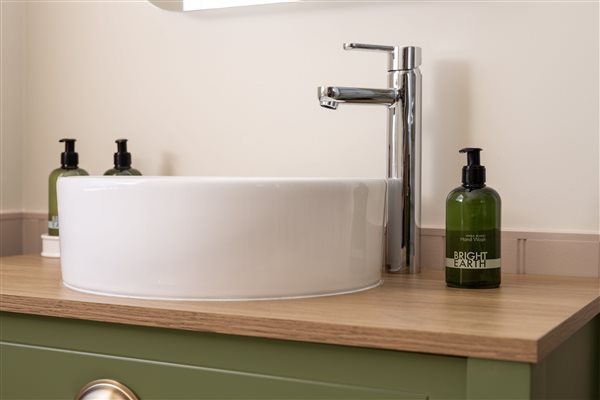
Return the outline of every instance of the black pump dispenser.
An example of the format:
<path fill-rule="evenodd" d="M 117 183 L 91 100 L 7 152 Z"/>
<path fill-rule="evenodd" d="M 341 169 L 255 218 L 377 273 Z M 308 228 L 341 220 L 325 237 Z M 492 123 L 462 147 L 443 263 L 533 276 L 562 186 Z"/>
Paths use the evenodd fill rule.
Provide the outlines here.
<path fill-rule="evenodd" d="M 117 151 L 114 155 L 114 167 L 108 170 L 103 174 L 111 176 L 113 175 L 130 176 L 138 176 L 142 175 L 140 171 L 131 167 L 132 159 L 131 153 L 127 151 L 127 139 L 118 139 L 114 141 L 117 143 Z"/>
<path fill-rule="evenodd" d="M 57 182 L 59 177 L 86 176 L 89 174 L 83 169 L 78 167 L 78 153 L 75 152 L 75 143 L 76 139 L 70 139 L 64 138 L 59 140 L 60 143 L 65 143 L 65 151 L 61 153 L 61 167 L 55 169 L 50 173 L 48 183 L 48 235 L 53 236 L 59 236 L 58 198 L 57 197 Z M 44 245 L 44 252 L 41 254 L 46 254 L 46 245 Z M 49 252 L 54 254 L 54 251 Z"/>
<path fill-rule="evenodd" d="M 462 186 L 466 188 L 480 188 L 485 187 L 486 175 L 486 171 L 485 166 L 480 165 L 480 154 L 481 148 L 464 148 L 459 151 L 461 153 L 467 153 L 467 165 L 462 167 Z"/>
<path fill-rule="evenodd" d="M 64 169 L 76 169 L 78 166 L 78 154 L 75 150 L 75 143 L 76 139 L 70 139 L 65 138 L 58 140 L 65 143 L 65 151 L 61 153 L 61 167 Z"/>
<path fill-rule="evenodd" d="M 131 168 L 131 153 L 127 151 L 127 139 L 118 139 L 114 141 L 117 143 L 117 153 L 114 153 L 114 165 L 115 169 L 122 170 Z"/>
<path fill-rule="evenodd" d="M 495 190 L 485 184 L 486 178 L 485 167 L 480 164 L 480 148 L 462 148 L 459 153 L 467 153 L 467 163 L 462 170 L 462 185 L 452 190 L 446 198 L 446 259 L 445 263 L 446 271 L 446 282 L 448 286 L 462 288 L 497 288 L 501 282 L 501 198 Z"/>

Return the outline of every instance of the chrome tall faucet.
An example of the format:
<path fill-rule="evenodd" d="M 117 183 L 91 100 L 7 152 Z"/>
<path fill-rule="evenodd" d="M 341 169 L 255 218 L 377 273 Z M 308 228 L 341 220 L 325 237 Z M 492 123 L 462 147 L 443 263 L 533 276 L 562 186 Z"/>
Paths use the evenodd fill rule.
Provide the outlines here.
<path fill-rule="evenodd" d="M 386 207 L 387 220 L 386 233 L 386 268 L 389 272 L 408 273 L 417 273 L 420 269 L 421 183 L 421 74 L 419 68 L 421 61 L 421 48 L 412 46 L 404 47 L 349 43 L 344 43 L 344 50 L 359 49 L 384 51 L 389 54 L 388 76 L 390 88 L 382 89 L 324 86 L 318 88 L 320 106 L 335 110 L 340 103 L 352 103 L 383 104 L 388 106 L 388 191 Z"/>

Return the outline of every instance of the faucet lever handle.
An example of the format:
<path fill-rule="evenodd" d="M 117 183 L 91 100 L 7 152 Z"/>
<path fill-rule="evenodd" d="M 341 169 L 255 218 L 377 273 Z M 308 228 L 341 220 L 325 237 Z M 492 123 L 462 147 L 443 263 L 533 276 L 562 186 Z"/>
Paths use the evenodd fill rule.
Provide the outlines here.
<path fill-rule="evenodd" d="M 375 50 L 393 52 L 397 50 L 397 46 L 375 45 L 371 44 L 353 43 L 344 43 L 343 48 L 346 50 L 356 49 Z"/>
<path fill-rule="evenodd" d="M 379 45 L 355 43 L 344 43 L 343 48 L 347 50 L 357 49 L 368 50 L 385 51 L 389 53 L 389 60 L 388 71 L 405 70 L 417 69 L 421 63 L 421 48 L 414 46 L 407 46 L 403 47 L 395 46 Z"/>

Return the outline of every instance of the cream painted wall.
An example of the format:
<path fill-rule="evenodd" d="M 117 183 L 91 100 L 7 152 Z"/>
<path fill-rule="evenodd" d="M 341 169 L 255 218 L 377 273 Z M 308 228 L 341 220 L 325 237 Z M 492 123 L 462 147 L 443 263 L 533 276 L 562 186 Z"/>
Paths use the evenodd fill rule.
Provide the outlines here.
<path fill-rule="evenodd" d="M 22 120 L 23 86 L 24 48 L 26 35 L 25 26 L 26 7 L 24 3 L 11 2 L 13 3 L 0 2 L 1 34 L 0 38 L 1 46 L 0 94 L 1 98 L 0 111 L 0 210 L 10 212 L 23 210 L 22 189 Z"/>
<path fill-rule="evenodd" d="M 333 176 L 385 177 L 385 108 L 348 106 L 333 112 L 318 107 L 315 87 L 324 84 L 382 87 L 386 84 L 385 55 L 341 50 L 344 41 L 422 46 L 423 50 L 423 221 L 426 226 L 444 226 L 444 196 L 459 183 L 463 157 L 456 152 L 462 146 L 483 146 L 483 161 L 488 169 L 488 181 L 503 197 L 503 228 L 520 230 L 599 232 L 599 71 L 598 3 L 381 2 L 301 3 L 177 14 L 157 9 L 146 2 L 38 2 L 27 4 L 27 82 L 23 149 L 23 209 L 30 211 L 45 211 L 47 173 L 58 165 L 61 137 L 77 137 L 81 166 L 96 175 L 111 167 L 115 138 L 129 137 L 135 166 L 148 175 Z"/>

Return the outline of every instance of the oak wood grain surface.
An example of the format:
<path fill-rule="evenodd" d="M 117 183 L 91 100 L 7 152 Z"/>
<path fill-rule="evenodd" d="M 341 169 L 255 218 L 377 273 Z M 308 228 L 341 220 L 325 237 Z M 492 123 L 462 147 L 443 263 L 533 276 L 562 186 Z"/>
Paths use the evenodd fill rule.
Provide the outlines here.
<path fill-rule="evenodd" d="M 76 291 L 62 286 L 59 260 L 32 256 L 0 257 L 0 311 L 208 332 L 427 353 L 526 362 L 537 362 L 600 313 L 600 280 L 592 278 L 520 275 L 503 275 L 503 283 L 500 289 L 476 290 L 446 288 L 442 271 L 427 271 L 415 276 L 385 275 L 382 287 L 352 294 L 308 299 L 261 301 L 172 301 L 144 300 L 94 295 Z"/>

